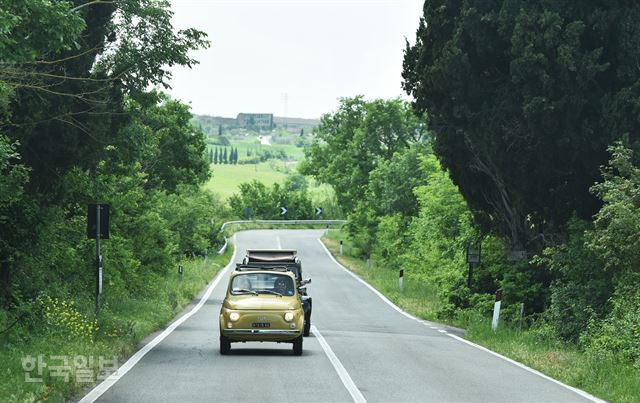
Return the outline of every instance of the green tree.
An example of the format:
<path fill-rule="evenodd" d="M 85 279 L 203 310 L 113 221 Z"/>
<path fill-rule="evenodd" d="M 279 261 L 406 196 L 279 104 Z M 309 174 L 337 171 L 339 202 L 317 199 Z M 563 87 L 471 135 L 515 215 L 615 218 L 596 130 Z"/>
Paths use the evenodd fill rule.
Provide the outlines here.
<path fill-rule="evenodd" d="M 422 140 L 425 133 L 423 126 L 413 113 L 409 105 L 399 99 L 366 101 L 359 96 L 354 98 L 342 98 L 336 112 L 322 117 L 313 142 L 305 151 L 305 160 L 302 164 L 300 170 L 304 175 L 312 175 L 324 182 L 330 184 L 334 187 L 340 203 L 347 212 L 353 211 L 357 202 L 364 198 L 369 178 L 369 174 L 375 167 L 379 159 L 390 160 L 395 152 L 406 148 L 413 142 Z"/>
<path fill-rule="evenodd" d="M 545 239 L 560 231 L 574 210 L 583 218 L 588 218 L 597 211 L 600 202 L 587 191 L 599 176 L 599 166 L 606 162 L 606 146 L 627 132 L 637 141 L 640 123 L 632 111 L 640 98 L 640 73 L 636 62 L 640 56 L 640 26 L 636 22 L 640 15 L 640 5 L 634 2 L 605 3 L 594 0 L 581 1 L 579 7 L 571 0 L 549 2 L 545 0 L 485 1 L 434 0 L 425 3 L 424 16 L 417 31 L 415 46 L 407 44 L 404 60 L 404 89 L 416 99 L 413 105 L 417 113 L 429 112 L 429 126 L 434 135 L 434 150 L 471 207 L 477 220 L 504 236 L 513 248 L 539 250 Z"/>
<path fill-rule="evenodd" d="M 147 187 L 160 187 L 168 191 L 173 192 L 179 184 L 199 184 L 205 181 L 209 176 L 209 167 L 205 158 L 206 143 L 204 133 L 191 124 L 191 114 L 189 110 L 189 106 L 160 94 L 161 103 L 152 107 L 142 108 L 132 100 L 129 104 L 128 110 L 132 118 L 129 125 L 123 130 L 126 137 L 137 135 L 145 140 L 142 147 L 137 151 L 145 155 L 140 170 L 147 175 Z M 123 158 L 123 150 L 115 149 L 115 153 L 110 154 L 114 158 Z M 137 162 L 134 155 L 129 163 Z"/>
<path fill-rule="evenodd" d="M 210 147 L 209 152 L 209 162 L 210 164 L 213 163 L 213 151 Z"/>
<path fill-rule="evenodd" d="M 168 2 L 156 0 L 103 2 L 32 0 L 20 1 L 8 0 L 3 2 L 0 12 L 0 132 L 5 132 L 1 148 L 8 144 L 12 155 L 2 173 L 9 178 L 13 194 L 8 203 L 11 207 L 0 222 L 0 261 L 4 278 L 19 284 L 17 291 L 6 281 L 2 291 L 5 301 L 18 302 L 42 289 L 68 290 L 63 279 L 87 280 L 85 262 L 90 262 L 83 228 L 86 202 L 116 197 L 110 192 L 122 185 L 123 197 L 140 202 L 156 192 L 173 191 L 180 182 L 197 183 L 207 177 L 203 169 L 206 165 L 202 135 L 187 124 L 191 116 L 186 106 L 168 100 L 158 91 L 149 92 L 147 88 L 167 86 L 170 65 L 191 65 L 196 62 L 187 55 L 190 50 L 207 46 L 204 33 L 190 29 L 179 31 L 173 30 Z M 139 217 L 143 221 L 131 225 L 130 238 L 114 236 L 112 244 L 126 261 L 162 267 L 171 259 L 171 238 L 162 220 L 156 220 L 152 208 L 146 216 L 128 204 L 121 218 Z M 17 188 L 16 173 L 31 171 L 28 182 Z M 125 265 L 135 273 L 136 264 Z"/>
<path fill-rule="evenodd" d="M 218 147 L 215 147 L 214 158 L 214 164 L 218 164 L 220 161 L 218 150 Z"/>
<path fill-rule="evenodd" d="M 229 199 L 229 203 L 234 214 L 238 217 L 243 217 L 245 209 L 251 208 L 253 217 L 263 219 L 277 219 L 281 218 L 281 212 L 280 207 L 287 207 L 287 218 L 292 219 L 313 219 L 314 211 L 311 200 L 308 195 L 305 189 L 295 191 L 291 191 L 279 184 L 275 183 L 270 187 L 256 180 L 240 184 L 240 192 L 234 195 Z"/>
<path fill-rule="evenodd" d="M 284 188 L 288 191 L 297 191 L 306 190 L 308 187 L 308 182 L 306 177 L 298 172 L 290 173 L 285 180 L 284 184 Z"/>
<path fill-rule="evenodd" d="M 224 150 L 222 160 L 224 164 L 228 164 L 228 160 L 227 149 L 225 146 Z"/>

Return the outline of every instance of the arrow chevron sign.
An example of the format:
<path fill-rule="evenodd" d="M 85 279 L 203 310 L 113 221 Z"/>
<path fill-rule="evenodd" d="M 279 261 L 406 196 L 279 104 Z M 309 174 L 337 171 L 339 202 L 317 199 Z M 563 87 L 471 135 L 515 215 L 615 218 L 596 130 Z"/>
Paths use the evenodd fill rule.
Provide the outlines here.
<path fill-rule="evenodd" d="M 323 211 L 324 210 L 320 207 L 317 207 L 316 210 L 316 215 L 320 216 L 321 214 L 322 216 Z"/>
<path fill-rule="evenodd" d="M 287 212 L 289 210 L 285 209 L 287 208 L 282 206 L 280 207 L 281 211 L 280 215 L 284 216 Z"/>

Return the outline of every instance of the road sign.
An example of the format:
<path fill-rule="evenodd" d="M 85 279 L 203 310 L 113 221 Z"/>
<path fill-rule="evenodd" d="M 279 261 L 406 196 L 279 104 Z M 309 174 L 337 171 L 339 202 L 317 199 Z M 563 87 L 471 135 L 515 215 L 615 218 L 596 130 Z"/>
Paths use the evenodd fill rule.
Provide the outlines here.
<path fill-rule="evenodd" d="M 89 239 L 96 239 L 96 234 L 97 209 L 99 205 L 100 211 L 100 226 L 99 224 L 100 232 L 100 239 L 109 239 L 110 206 L 109 204 L 88 204 L 87 229 L 87 235 Z"/>
<path fill-rule="evenodd" d="M 468 247 L 466 253 L 466 259 L 467 263 L 480 263 L 481 259 L 481 250 L 480 245 L 478 245 L 474 247 Z"/>
<path fill-rule="evenodd" d="M 280 215 L 283 216 L 287 213 L 288 210 L 286 209 L 287 208 L 282 206 L 280 207 L 281 211 Z"/>
<path fill-rule="evenodd" d="M 316 207 L 316 215 L 318 216 L 322 215 L 323 211 L 323 208 L 321 207 Z"/>

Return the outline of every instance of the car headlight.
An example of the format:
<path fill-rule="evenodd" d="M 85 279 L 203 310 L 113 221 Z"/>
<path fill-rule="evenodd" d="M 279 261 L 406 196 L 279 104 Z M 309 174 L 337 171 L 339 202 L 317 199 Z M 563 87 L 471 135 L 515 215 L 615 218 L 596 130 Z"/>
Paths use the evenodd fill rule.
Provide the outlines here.
<path fill-rule="evenodd" d="M 294 313 L 292 312 L 286 312 L 284 316 L 285 321 L 289 322 L 293 320 L 294 318 Z"/>
<path fill-rule="evenodd" d="M 235 312 L 231 312 L 229 315 L 229 319 L 233 322 L 237 321 L 238 320 L 240 316 L 239 313 Z"/>

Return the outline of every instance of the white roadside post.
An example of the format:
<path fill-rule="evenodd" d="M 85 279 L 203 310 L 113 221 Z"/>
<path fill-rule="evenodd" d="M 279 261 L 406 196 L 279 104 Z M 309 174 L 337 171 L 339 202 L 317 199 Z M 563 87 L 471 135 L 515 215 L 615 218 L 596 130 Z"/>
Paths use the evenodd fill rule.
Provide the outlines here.
<path fill-rule="evenodd" d="M 496 298 L 495 302 L 494 307 L 492 322 L 492 331 L 496 331 L 497 327 L 498 327 L 500 311 L 501 301 L 501 290 L 497 290 L 496 293 Z"/>
<path fill-rule="evenodd" d="M 402 269 L 400 269 L 399 276 L 399 286 L 400 292 L 403 292 L 404 274 L 404 270 Z"/>
<path fill-rule="evenodd" d="M 343 242 L 341 239 L 340 244 L 340 254 L 342 257 L 343 253 Z"/>

